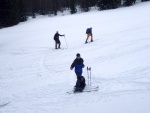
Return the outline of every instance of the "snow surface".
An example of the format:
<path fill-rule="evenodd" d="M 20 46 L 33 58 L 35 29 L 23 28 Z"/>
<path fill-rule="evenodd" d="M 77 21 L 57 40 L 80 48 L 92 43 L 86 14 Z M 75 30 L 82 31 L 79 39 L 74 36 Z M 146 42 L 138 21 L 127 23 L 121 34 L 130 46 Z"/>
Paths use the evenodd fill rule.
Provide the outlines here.
<path fill-rule="evenodd" d="M 150 33 L 150 2 L 145 2 L 129 7 L 112 10 L 102 11 L 94 11 L 86 13 L 48 18 L 50 17 L 44 17 L 30 20 L 13 27 L 2 29 L 0 31 L 0 113 L 150 113 Z M 66 92 L 72 89 L 75 83 L 76 79 L 74 72 L 69 70 L 71 64 L 75 58 L 76 53 L 80 53 L 85 62 L 85 65 L 92 67 L 92 85 L 99 85 L 99 91 L 68 95 Z M 62 34 L 66 34 L 66 39 L 69 47 L 66 50 L 66 45 L 64 37 L 60 37 L 63 49 L 59 50 L 55 50 L 54 47 L 53 35 L 57 30 Z M 85 33 L 87 27 L 93 27 L 94 42 L 85 45 L 86 34 Z M 87 80 L 86 67 L 83 74 Z"/>

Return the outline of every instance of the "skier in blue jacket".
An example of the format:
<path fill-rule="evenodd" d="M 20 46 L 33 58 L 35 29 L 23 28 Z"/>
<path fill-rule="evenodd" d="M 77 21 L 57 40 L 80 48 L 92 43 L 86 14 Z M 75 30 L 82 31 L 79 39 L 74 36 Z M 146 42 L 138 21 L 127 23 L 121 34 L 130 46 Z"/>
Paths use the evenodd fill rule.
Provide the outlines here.
<path fill-rule="evenodd" d="M 93 42 L 93 37 L 92 30 L 92 26 L 91 28 L 87 28 L 86 32 L 87 36 L 85 43 L 85 44 L 89 42 L 88 41 L 89 37 L 91 37 L 91 42 Z"/>
<path fill-rule="evenodd" d="M 72 70 L 75 66 L 75 72 L 77 77 L 77 81 L 75 87 L 76 89 L 74 90 L 82 91 L 84 89 L 85 85 L 85 80 L 83 76 L 82 75 L 82 68 L 86 67 L 85 66 L 83 63 L 84 61 L 80 56 L 79 52 L 76 56 L 76 58 L 72 64 L 70 68 Z"/>

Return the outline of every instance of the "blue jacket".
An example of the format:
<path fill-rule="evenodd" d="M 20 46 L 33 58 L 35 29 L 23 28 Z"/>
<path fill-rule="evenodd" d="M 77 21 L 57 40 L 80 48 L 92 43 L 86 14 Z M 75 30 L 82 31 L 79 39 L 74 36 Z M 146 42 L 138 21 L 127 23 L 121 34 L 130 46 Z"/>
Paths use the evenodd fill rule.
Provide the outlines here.
<path fill-rule="evenodd" d="M 82 73 L 82 68 L 84 68 L 84 63 L 83 65 L 84 60 L 82 58 L 78 59 L 76 58 L 72 64 L 71 67 L 72 68 L 76 67 L 75 68 L 75 73 Z"/>

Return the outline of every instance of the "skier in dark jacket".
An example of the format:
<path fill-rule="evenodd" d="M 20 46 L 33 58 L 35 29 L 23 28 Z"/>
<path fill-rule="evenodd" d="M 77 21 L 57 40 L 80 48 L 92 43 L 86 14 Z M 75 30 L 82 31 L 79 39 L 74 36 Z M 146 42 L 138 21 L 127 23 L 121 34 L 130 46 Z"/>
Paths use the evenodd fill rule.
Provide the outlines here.
<path fill-rule="evenodd" d="M 85 43 L 85 44 L 89 42 L 88 41 L 89 37 L 91 37 L 91 42 L 93 42 L 93 37 L 92 30 L 92 26 L 91 28 L 87 28 L 86 32 L 87 36 Z"/>
<path fill-rule="evenodd" d="M 86 84 L 85 85 L 85 80 L 83 76 L 82 75 L 82 68 L 86 67 L 85 66 L 83 63 L 84 61 L 80 56 L 79 52 L 76 56 L 77 57 L 72 64 L 70 68 L 72 70 L 75 66 L 75 72 L 77 77 L 77 81 L 75 87 L 75 91 L 82 91 L 84 88 Z"/>
<path fill-rule="evenodd" d="M 55 44 L 55 49 L 58 49 L 59 48 L 60 50 L 61 41 L 60 43 L 59 36 L 66 36 L 64 35 L 60 35 L 58 32 L 58 30 L 54 36 Z M 57 47 L 58 44 L 58 48 Z"/>

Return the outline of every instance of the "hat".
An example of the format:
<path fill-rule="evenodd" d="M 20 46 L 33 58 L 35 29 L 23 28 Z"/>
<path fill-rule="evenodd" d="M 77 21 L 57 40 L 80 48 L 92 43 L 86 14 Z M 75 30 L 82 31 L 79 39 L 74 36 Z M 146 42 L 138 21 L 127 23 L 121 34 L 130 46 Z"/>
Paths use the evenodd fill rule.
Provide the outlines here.
<path fill-rule="evenodd" d="M 80 54 L 78 52 L 76 56 L 79 57 L 80 57 Z"/>

